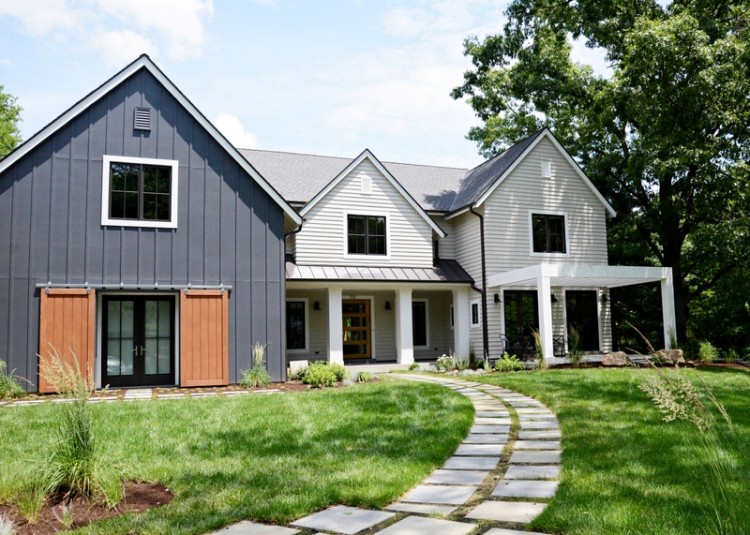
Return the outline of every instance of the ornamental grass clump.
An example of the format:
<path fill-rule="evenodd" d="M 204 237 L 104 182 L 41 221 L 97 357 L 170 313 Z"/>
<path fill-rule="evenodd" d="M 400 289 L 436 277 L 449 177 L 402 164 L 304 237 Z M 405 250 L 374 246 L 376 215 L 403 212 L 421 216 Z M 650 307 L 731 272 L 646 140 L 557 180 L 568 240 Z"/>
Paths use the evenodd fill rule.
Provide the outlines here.
<path fill-rule="evenodd" d="M 13 535 L 16 533 L 15 526 L 12 520 L 0 514 L 0 535 Z"/>
<path fill-rule="evenodd" d="M 578 368 L 581 364 L 585 353 L 581 349 L 581 339 L 580 334 L 575 328 L 571 327 L 569 330 L 569 337 L 568 342 L 569 346 L 568 357 L 573 367 Z"/>
<path fill-rule="evenodd" d="M 256 342 L 252 349 L 253 355 L 253 362 L 252 367 L 241 371 L 241 385 L 248 387 L 262 387 L 271 384 L 271 378 L 265 363 L 266 349 L 269 344 L 261 344 Z"/>
<path fill-rule="evenodd" d="M 510 355 L 506 352 L 498 359 L 495 365 L 496 371 L 501 372 L 509 372 L 520 371 L 525 370 L 525 365 L 514 355 Z"/>
<path fill-rule="evenodd" d="M 7 365 L 5 361 L 0 360 L 0 399 L 11 399 L 24 396 L 26 393 L 24 389 L 13 375 L 13 370 L 9 374 L 7 371 Z"/>

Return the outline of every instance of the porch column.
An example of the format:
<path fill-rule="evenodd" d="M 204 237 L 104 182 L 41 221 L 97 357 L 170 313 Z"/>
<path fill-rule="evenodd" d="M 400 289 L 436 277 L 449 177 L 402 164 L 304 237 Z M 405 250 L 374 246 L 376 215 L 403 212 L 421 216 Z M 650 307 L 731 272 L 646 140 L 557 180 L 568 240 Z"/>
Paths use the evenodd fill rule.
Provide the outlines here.
<path fill-rule="evenodd" d="M 469 289 L 460 288 L 452 290 L 453 298 L 453 323 L 454 346 L 453 354 L 462 358 L 468 358 L 469 352 L 469 311 L 470 307 L 469 302 Z"/>
<path fill-rule="evenodd" d="M 550 361 L 554 355 L 553 338 L 551 297 L 550 278 L 544 274 L 544 270 L 541 270 L 537 276 L 538 308 L 539 322 L 540 326 L 539 333 L 542 340 L 543 352 L 545 360 Z"/>
<path fill-rule="evenodd" d="M 328 362 L 340 364 L 344 365 L 343 352 L 343 332 L 342 309 L 342 288 L 328 287 L 328 313 L 329 343 Z"/>
<path fill-rule="evenodd" d="M 412 288 L 401 288 L 396 291 L 396 328 L 397 364 L 409 364 L 414 363 L 412 311 Z"/>
<path fill-rule="evenodd" d="M 660 282 L 661 286 L 661 295 L 663 315 L 664 342 L 666 349 L 671 349 L 671 338 L 676 335 L 676 320 L 674 300 L 673 289 L 673 280 L 671 268 L 665 268 L 668 270 L 666 277 L 662 278 Z"/>

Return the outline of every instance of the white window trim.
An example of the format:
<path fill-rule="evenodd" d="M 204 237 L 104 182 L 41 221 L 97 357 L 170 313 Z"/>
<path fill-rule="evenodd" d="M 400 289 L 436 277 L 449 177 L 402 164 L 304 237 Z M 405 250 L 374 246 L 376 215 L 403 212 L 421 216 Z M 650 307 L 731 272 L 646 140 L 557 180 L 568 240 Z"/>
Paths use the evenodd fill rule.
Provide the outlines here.
<path fill-rule="evenodd" d="M 179 182 L 178 178 L 179 161 L 172 160 L 109 155 L 103 155 L 101 223 L 102 226 L 154 228 L 177 228 L 178 214 L 178 200 Z M 170 221 L 129 220 L 109 218 L 110 168 L 112 162 L 121 163 L 130 163 L 148 165 L 171 166 L 170 203 Z"/>
<path fill-rule="evenodd" d="M 569 257 L 571 246 L 569 228 L 569 220 L 568 213 L 561 211 L 539 210 L 528 210 L 528 230 L 529 248 L 530 256 L 534 257 L 553 258 L 560 258 Z M 534 252 L 533 235 L 533 215 L 547 215 L 562 216 L 564 220 L 565 244 L 566 253 L 552 252 Z"/>
<path fill-rule="evenodd" d="M 469 314 L 469 321 L 471 329 L 476 329 L 481 327 L 482 323 L 482 314 L 481 299 L 473 299 L 470 301 Z M 472 311 L 475 304 L 478 310 L 477 319 L 478 319 L 477 323 L 473 323 L 473 316 Z"/>
<path fill-rule="evenodd" d="M 304 334 L 305 340 L 305 344 L 304 348 L 292 349 L 285 348 L 288 354 L 301 354 L 308 353 L 310 345 L 309 340 L 310 325 L 309 324 L 309 298 L 300 298 L 290 297 L 285 300 L 285 314 L 286 312 L 286 303 L 293 302 L 304 302 L 304 312 L 305 330 Z M 284 329 L 286 330 L 286 317 L 285 319 Z M 285 334 L 285 339 L 286 337 L 286 331 Z M 288 344 L 288 339 L 286 343 Z"/>
<path fill-rule="evenodd" d="M 343 248 L 343 258 L 354 260 L 368 260 L 372 261 L 381 259 L 386 260 L 390 260 L 391 256 L 391 244 L 390 213 L 386 212 L 379 212 L 366 210 L 343 210 L 343 238 L 342 242 Z M 386 239 L 386 255 L 368 254 L 348 254 L 348 215 L 362 216 L 381 217 L 385 217 Z"/>
<path fill-rule="evenodd" d="M 421 346 L 413 345 L 414 349 L 430 349 L 430 340 L 429 317 L 429 300 L 426 298 L 413 298 L 411 303 L 418 302 L 423 302 L 425 305 L 425 345 L 419 345 Z M 414 337 L 413 328 L 412 330 L 412 342 Z M 413 315 L 413 308 L 412 313 Z"/>

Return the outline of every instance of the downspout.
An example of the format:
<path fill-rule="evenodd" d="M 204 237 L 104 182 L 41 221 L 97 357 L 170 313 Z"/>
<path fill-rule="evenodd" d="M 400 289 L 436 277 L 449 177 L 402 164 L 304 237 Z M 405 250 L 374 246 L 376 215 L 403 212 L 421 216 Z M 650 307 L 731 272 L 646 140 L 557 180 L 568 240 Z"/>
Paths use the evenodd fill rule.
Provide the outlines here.
<path fill-rule="evenodd" d="M 483 356 L 486 361 L 489 355 L 488 322 L 487 315 L 487 282 L 486 265 L 484 216 L 474 210 L 473 206 L 469 206 L 469 211 L 479 218 L 480 224 L 481 265 L 482 277 L 481 305 L 482 307 L 482 325 L 483 347 Z"/>

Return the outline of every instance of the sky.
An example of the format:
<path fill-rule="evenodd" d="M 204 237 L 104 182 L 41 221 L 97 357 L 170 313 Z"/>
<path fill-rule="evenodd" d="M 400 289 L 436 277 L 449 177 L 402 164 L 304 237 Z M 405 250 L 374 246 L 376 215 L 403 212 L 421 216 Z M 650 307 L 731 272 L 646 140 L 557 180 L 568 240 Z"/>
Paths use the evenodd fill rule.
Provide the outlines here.
<path fill-rule="evenodd" d="M 20 129 L 25 140 L 140 55 L 145 52 L 236 147 L 354 157 L 367 148 L 384 161 L 471 168 L 482 161 L 474 143 L 464 139 L 471 126 L 480 124 L 467 102 L 450 98 L 451 89 L 461 84 L 464 72 L 470 67 L 470 59 L 463 55 L 463 40 L 472 35 L 482 37 L 502 30 L 506 0 L 0 0 L 0 84 L 23 108 Z M 606 69 L 602 56 L 577 43 L 575 53 L 598 70 Z"/>

